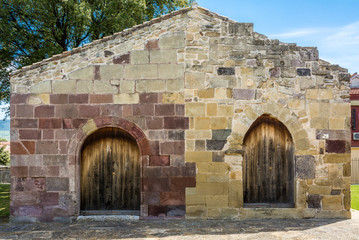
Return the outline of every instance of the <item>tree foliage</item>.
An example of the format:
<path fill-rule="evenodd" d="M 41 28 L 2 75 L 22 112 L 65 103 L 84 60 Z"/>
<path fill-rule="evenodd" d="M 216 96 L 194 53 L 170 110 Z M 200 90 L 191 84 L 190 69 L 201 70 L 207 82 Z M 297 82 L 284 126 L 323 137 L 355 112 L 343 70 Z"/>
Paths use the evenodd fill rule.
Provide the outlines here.
<path fill-rule="evenodd" d="M 5 150 L 6 146 L 2 146 L 1 148 L 0 146 L 0 165 L 4 165 L 9 166 L 10 164 L 10 154 L 9 152 Z"/>
<path fill-rule="evenodd" d="M 111 35 L 122 30 L 172 11 L 182 7 L 188 6 L 193 0 L 75 0 L 0 0 L 0 103 L 9 103 L 9 72 L 19 68 L 71 49 L 105 36 Z"/>

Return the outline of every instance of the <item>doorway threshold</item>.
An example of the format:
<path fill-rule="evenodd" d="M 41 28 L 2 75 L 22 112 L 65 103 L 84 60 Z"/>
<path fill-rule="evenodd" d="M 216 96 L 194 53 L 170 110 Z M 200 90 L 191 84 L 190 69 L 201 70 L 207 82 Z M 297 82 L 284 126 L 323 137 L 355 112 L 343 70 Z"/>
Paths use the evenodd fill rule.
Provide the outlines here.
<path fill-rule="evenodd" d="M 77 221 L 92 221 L 103 222 L 124 221 L 138 221 L 140 218 L 140 211 L 138 210 L 85 210 L 87 211 L 82 211 L 80 212 L 80 216 L 77 217 Z"/>

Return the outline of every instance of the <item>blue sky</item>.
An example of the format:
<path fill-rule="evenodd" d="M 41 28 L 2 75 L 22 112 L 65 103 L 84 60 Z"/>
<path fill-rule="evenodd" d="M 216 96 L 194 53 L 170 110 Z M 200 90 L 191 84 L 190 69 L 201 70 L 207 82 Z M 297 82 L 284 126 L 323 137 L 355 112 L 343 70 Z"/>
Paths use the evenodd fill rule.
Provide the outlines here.
<path fill-rule="evenodd" d="M 296 43 L 300 46 L 309 46 L 318 47 L 321 60 L 322 59 L 349 69 L 349 73 L 359 72 L 359 14 L 357 13 L 359 9 L 359 0 L 252 0 L 196 0 L 200 6 L 239 22 L 249 22 L 254 23 L 254 31 L 266 35 L 271 38 L 275 38 L 287 43 Z M 0 119 L 4 116 L 0 110 Z"/>
<path fill-rule="evenodd" d="M 300 46 L 318 47 L 320 58 L 333 64 L 337 64 L 348 69 L 350 73 L 359 72 L 359 14 L 357 13 L 359 9 L 359 0 L 263 0 L 196 0 L 200 6 L 239 22 L 249 22 L 254 23 L 254 31 L 279 40 L 283 42 L 296 43 Z"/>

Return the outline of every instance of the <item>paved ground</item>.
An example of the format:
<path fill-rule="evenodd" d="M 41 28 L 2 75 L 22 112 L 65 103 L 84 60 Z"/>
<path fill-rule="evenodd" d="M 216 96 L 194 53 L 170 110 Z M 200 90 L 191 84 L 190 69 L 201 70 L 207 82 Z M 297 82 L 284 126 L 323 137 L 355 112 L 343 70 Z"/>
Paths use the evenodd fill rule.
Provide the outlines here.
<path fill-rule="evenodd" d="M 264 220 L 238 221 L 200 221 L 184 220 L 140 221 L 97 222 L 75 222 L 70 224 L 52 223 L 30 224 L 16 224 L 16 225 L 5 223 L 0 225 L 0 239 L 145 239 L 207 239 L 295 239 L 299 240 L 322 239 L 359 239 L 359 211 L 353 212 L 353 218 L 349 220 Z"/>

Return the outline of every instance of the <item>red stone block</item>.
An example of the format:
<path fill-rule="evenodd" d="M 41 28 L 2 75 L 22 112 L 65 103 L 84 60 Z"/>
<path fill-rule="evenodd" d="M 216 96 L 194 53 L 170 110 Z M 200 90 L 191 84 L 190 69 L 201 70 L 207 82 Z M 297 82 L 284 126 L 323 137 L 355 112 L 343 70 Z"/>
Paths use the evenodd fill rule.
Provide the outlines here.
<path fill-rule="evenodd" d="M 72 94 L 74 95 L 69 95 L 69 102 L 70 104 L 74 103 L 81 104 L 87 104 L 89 101 L 89 94 Z"/>
<path fill-rule="evenodd" d="M 130 63 L 130 54 L 128 53 L 125 54 L 113 57 L 113 63 L 116 64 L 126 64 Z"/>
<path fill-rule="evenodd" d="M 143 169 L 143 177 L 149 177 L 147 178 L 157 177 L 161 176 L 161 167 L 157 167 L 159 166 L 155 167 L 147 167 Z"/>
<path fill-rule="evenodd" d="M 100 108 L 101 112 L 101 116 L 106 117 L 111 116 L 118 117 L 122 117 L 123 107 L 122 105 L 116 104 L 113 104 L 109 105 L 101 105 Z"/>
<path fill-rule="evenodd" d="M 162 117 L 146 117 L 146 123 L 147 129 L 162 129 L 164 125 L 164 121 Z"/>
<path fill-rule="evenodd" d="M 73 127 L 76 129 L 80 127 L 80 126 L 84 124 L 89 120 L 87 119 L 73 119 Z"/>
<path fill-rule="evenodd" d="M 42 129 L 57 129 L 62 128 L 62 119 L 58 118 L 43 118 L 39 119 L 39 128 Z"/>
<path fill-rule="evenodd" d="M 176 106 L 175 104 L 176 116 L 185 116 L 185 105 L 183 104 L 177 104 Z"/>
<path fill-rule="evenodd" d="M 99 106 L 85 105 L 80 105 L 79 108 L 79 117 L 84 117 L 93 118 L 95 117 L 100 116 L 100 110 Z"/>
<path fill-rule="evenodd" d="M 35 117 L 54 117 L 55 109 L 56 108 L 52 105 L 43 105 L 35 107 Z"/>
<path fill-rule="evenodd" d="M 10 125 L 12 129 L 17 128 L 38 128 L 38 120 L 36 119 L 18 119 L 14 118 L 16 119 L 11 119 L 10 124 Z"/>
<path fill-rule="evenodd" d="M 42 138 L 43 140 L 54 139 L 54 130 L 42 130 Z"/>
<path fill-rule="evenodd" d="M 10 143 L 11 155 L 19 155 L 28 154 L 27 150 L 26 149 L 22 144 L 21 142 L 13 142 L 13 141 Z"/>
<path fill-rule="evenodd" d="M 145 192 L 143 193 L 144 197 L 143 200 L 143 204 L 148 205 L 159 205 L 160 201 L 160 193 L 158 192 Z"/>
<path fill-rule="evenodd" d="M 148 40 L 145 44 L 145 48 L 146 50 L 159 49 L 159 40 L 157 39 L 153 39 L 155 40 Z"/>
<path fill-rule="evenodd" d="M 138 105 L 133 105 L 133 116 L 153 116 L 154 114 L 154 105 L 152 104 L 136 104 Z"/>
<path fill-rule="evenodd" d="M 14 206 L 24 206 L 35 205 L 39 204 L 39 197 L 40 193 L 39 192 L 29 191 L 25 192 L 16 192 L 12 193 L 11 200 L 11 205 Z"/>
<path fill-rule="evenodd" d="M 109 117 L 106 117 L 102 118 L 96 118 L 95 121 L 97 127 L 108 126 L 113 125 L 113 118 Z"/>
<path fill-rule="evenodd" d="M 175 114 L 175 109 L 174 104 L 159 104 L 155 105 L 155 115 L 158 116 L 174 116 Z"/>
<path fill-rule="evenodd" d="M 135 125 L 129 132 L 136 140 L 136 141 L 140 141 L 139 140 L 146 137 L 145 135 L 140 128 Z"/>
<path fill-rule="evenodd" d="M 115 125 L 116 125 L 125 130 L 128 132 L 132 131 L 131 130 L 135 125 L 135 124 L 126 120 L 122 119 L 118 119 L 115 123 Z"/>
<path fill-rule="evenodd" d="M 178 177 L 182 176 L 181 167 L 163 167 L 162 170 L 162 177 Z"/>
<path fill-rule="evenodd" d="M 41 139 L 41 130 L 19 130 L 19 138 L 22 139 L 33 139 L 37 140 Z"/>
<path fill-rule="evenodd" d="M 29 169 L 29 176 L 32 177 L 55 177 L 59 176 L 59 166 L 30 166 Z"/>
<path fill-rule="evenodd" d="M 181 171 L 183 176 L 188 176 L 195 177 L 196 175 L 196 163 L 189 163 L 187 162 L 184 167 L 183 165 L 181 168 L 182 169 Z"/>
<path fill-rule="evenodd" d="M 169 178 L 165 177 L 153 177 L 151 178 L 143 178 L 143 182 L 142 187 L 143 185 L 143 191 L 156 192 L 162 192 L 169 191 Z"/>
<path fill-rule="evenodd" d="M 59 150 L 60 150 L 59 154 L 68 154 L 69 150 L 68 152 L 68 145 L 69 141 L 59 141 Z"/>
<path fill-rule="evenodd" d="M 158 93 L 141 93 L 139 97 L 140 103 L 145 103 L 143 104 L 148 103 L 146 104 L 151 103 L 158 103 L 160 102 L 159 95 Z"/>
<path fill-rule="evenodd" d="M 11 105 L 16 104 L 22 104 L 26 103 L 28 98 L 31 95 L 29 94 L 22 94 L 12 93 L 10 96 L 10 103 Z"/>
<path fill-rule="evenodd" d="M 78 109 L 77 105 L 57 105 L 55 111 L 55 117 L 62 118 L 74 118 L 78 116 Z"/>
<path fill-rule="evenodd" d="M 45 191 L 46 187 L 46 183 L 45 178 L 27 178 L 24 184 L 24 191 Z M 30 169 L 29 170 L 30 172 Z"/>
<path fill-rule="evenodd" d="M 188 129 L 189 127 L 189 119 L 186 117 L 165 117 L 164 120 L 164 128 L 167 129 Z"/>
<path fill-rule="evenodd" d="M 331 153 L 344 153 L 348 152 L 347 149 L 346 145 L 346 141 L 344 140 L 326 140 L 326 152 Z"/>
<path fill-rule="evenodd" d="M 150 144 L 150 154 L 153 155 L 159 155 L 159 142 L 157 141 L 152 141 L 148 144 Z"/>
<path fill-rule="evenodd" d="M 51 94 L 50 97 L 50 103 L 53 104 L 68 104 L 69 102 L 69 98 L 68 94 Z"/>
<path fill-rule="evenodd" d="M 35 154 L 35 142 L 33 141 L 22 141 L 23 146 L 25 147 L 29 154 Z"/>
<path fill-rule="evenodd" d="M 159 206 L 153 205 L 149 205 L 148 208 L 148 215 L 151 216 L 166 216 L 167 211 L 167 207 L 165 206 Z"/>
<path fill-rule="evenodd" d="M 129 117 L 133 116 L 133 105 L 123 105 L 123 109 L 122 116 L 125 117 Z"/>
<path fill-rule="evenodd" d="M 16 105 L 10 105 L 10 116 L 11 118 L 15 117 L 16 109 Z"/>
<path fill-rule="evenodd" d="M 163 205 L 184 205 L 185 203 L 185 193 L 183 192 L 161 192 L 160 195 L 160 204 Z"/>
<path fill-rule="evenodd" d="M 170 155 L 175 153 L 175 143 L 173 142 L 163 142 L 165 143 L 161 143 L 160 148 L 160 150 L 161 154 Z"/>
<path fill-rule="evenodd" d="M 60 130 L 55 130 L 55 139 L 58 140 L 68 140 L 72 139 L 73 135 L 74 137 L 75 131 L 71 129 L 58 129 Z"/>
<path fill-rule="evenodd" d="M 141 155 L 150 155 L 151 151 L 151 148 L 149 142 L 146 138 L 144 138 L 142 139 L 137 142 L 139 146 L 141 153 Z"/>
<path fill-rule="evenodd" d="M 58 205 L 59 201 L 59 193 L 57 192 L 41 192 L 40 195 L 40 201 L 42 206 L 47 206 Z"/>
<path fill-rule="evenodd" d="M 113 95 L 111 94 L 91 94 L 90 97 L 90 103 L 113 103 Z"/>
<path fill-rule="evenodd" d="M 12 177 L 27 177 L 28 175 L 28 167 L 26 166 L 12 166 L 14 167 L 10 167 L 10 173 Z"/>
<path fill-rule="evenodd" d="M 38 217 L 42 215 L 42 207 L 38 206 L 20 206 L 19 209 L 19 216 L 36 217 Z"/>
<path fill-rule="evenodd" d="M 149 156 L 143 156 L 141 157 L 142 163 L 142 167 L 148 167 L 149 165 Z"/>
<path fill-rule="evenodd" d="M 196 181 L 195 177 L 171 177 L 170 183 L 171 181 L 170 187 L 170 191 L 177 192 L 185 192 L 185 188 L 188 187 L 196 187 Z"/>
<path fill-rule="evenodd" d="M 161 160 L 160 156 L 150 156 L 149 159 L 149 166 L 162 166 Z"/>
<path fill-rule="evenodd" d="M 30 118 L 34 117 L 34 107 L 30 105 L 16 105 L 16 117 L 30 117 Z"/>
<path fill-rule="evenodd" d="M 73 124 L 72 119 L 63 119 L 63 128 L 66 129 L 72 129 L 73 128 Z"/>
<path fill-rule="evenodd" d="M 179 142 L 174 142 L 174 154 L 177 155 L 184 155 L 185 151 L 185 145 L 184 141 L 177 141 Z"/>
<path fill-rule="evenodd" d="M 58 142 L 54 141 L 37 141 L 36 144 L 36 153 L 39 154 L 58 154 Z"/>

